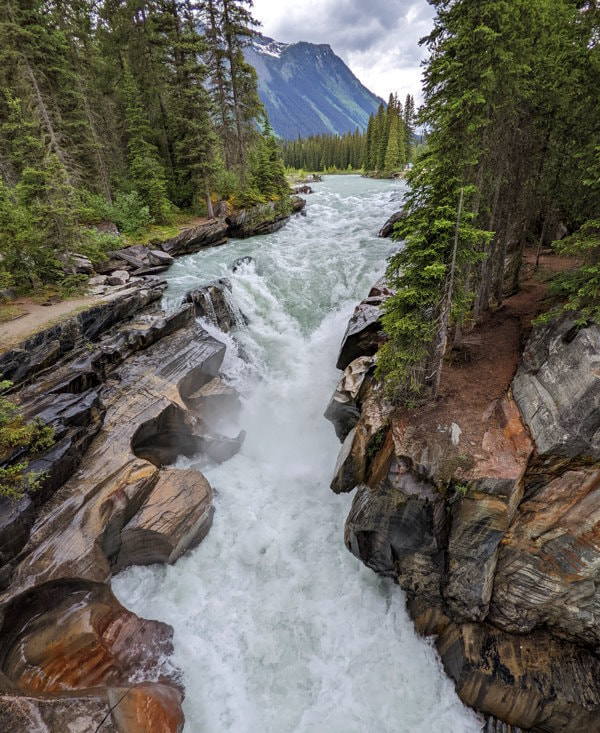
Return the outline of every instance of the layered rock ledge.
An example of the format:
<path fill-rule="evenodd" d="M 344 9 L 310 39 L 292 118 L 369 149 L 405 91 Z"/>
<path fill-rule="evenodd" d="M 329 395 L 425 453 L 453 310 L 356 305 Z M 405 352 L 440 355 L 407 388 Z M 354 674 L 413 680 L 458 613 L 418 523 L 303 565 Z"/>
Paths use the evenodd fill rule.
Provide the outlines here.
<path fill-rule="evenodd" d="M 141 619 L 121 606 L 109 589 L 112 574 L 132 564 L 172 563 L 206 536 L 213 518 L 212 489 L 198 469 L 177 469 L 172 465 L 180 454 L 224 462 L 239 449 L 244 436 L 225 438 L 215 430 L 220 405 L 230 411 L 238 405 L 236 393 L 217 377 L 226 348 L 198 325 L 196 300 L 206 303 L 210 288 L 169 314 L 150 304 L 163 294 L 164 284 L 152 281 L 120 293 L 116 301 L 78 315 L 0 357 L 1 369 L 11 369 L 14 395 L 27 419 L 38 418 L 54 427 L 54 445 L 41 454 L 29 456 L 31 469 L 44 472 L 40 489 L 18 502 L 0 501 L 0 729 L 26 733 L 106 730 L 121 733 L 176 733 L 183 729 L 183 688 L 178 673 L 167 660 L 172 650 L 172 630 L 166 624 Z"/>
<path fill-rule="evenodd" d="M 415 409 L 392 409 L 373 377 L 373 348 L 378 338 L 375 314 L 360 320 L 369 307 L 369 299 L 356 311 L 339 354 L 343 375 L 327 413 L 343 443 L 331 486 L 335 492 L 357 490 L 344 532 L 347 548 L 376 572 L 397 582 L 407 594 L 409 610 L 419 632 L 433 636 L 443 663 L 463 701 L 488 717 L 486 730 L 520 729 L 547 733 L 600 732 L 600 593 L 600 349 L 600 326 L 577 329 L 569 317 L 533 329 L 515 375 L 495 357 L 483 334 L 474 333 L 473 363 L 451 366 L 455 379 L 437 404 Z M 495 317 L 493 333 L 502 340 L 512 328 L 517 349 L 531 314 L 522 319 L 510 302 Z"/>

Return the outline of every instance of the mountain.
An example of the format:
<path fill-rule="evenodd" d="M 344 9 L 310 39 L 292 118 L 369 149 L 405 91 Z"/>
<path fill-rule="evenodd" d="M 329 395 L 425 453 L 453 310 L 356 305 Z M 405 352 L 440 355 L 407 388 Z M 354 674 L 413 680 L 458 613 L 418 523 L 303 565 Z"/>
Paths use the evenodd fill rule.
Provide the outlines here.
<path fill-rule="evenodd" d="M 287 44 L 278 42 L 266 37 L 257 37 L 246 51 L 246 59 L 257 71 L 259 83 L 259 94 L 266 107 L 272 125 L 277 135 L 286 139 L 326 132 L 342 133 L 366 128 L 370 114 L 375 111 L 382 100 L 367 89 L 328 45 L 318 45 L 306 42 Z"/>

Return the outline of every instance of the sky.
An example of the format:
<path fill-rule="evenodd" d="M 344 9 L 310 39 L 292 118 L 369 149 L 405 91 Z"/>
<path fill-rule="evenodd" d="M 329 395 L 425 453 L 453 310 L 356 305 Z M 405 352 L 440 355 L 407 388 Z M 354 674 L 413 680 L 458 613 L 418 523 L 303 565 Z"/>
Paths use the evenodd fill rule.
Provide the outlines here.
<path fill-rule="evenodd" d="M 254 0 L 254 15 L 262 24 L 260 31 L 265 35 L 283 42 L 308 41 L 314 43 L 328 43 L 366 87 L 386 100 L 391 92 L 397 92 L 402 100 L 410 92 L 419 104 L 421 100 L 421 62 L 426 52 L 417 42 L 431 30 L 434 13 L 427 0 Z"/>

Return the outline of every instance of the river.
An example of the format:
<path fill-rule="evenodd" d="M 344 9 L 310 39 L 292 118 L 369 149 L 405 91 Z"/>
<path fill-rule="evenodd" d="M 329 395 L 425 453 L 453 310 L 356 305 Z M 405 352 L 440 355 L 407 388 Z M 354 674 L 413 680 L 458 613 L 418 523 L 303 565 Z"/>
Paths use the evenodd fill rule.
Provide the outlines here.
<path fill-rule="evenodd" d="M 168 273 L 167 305 L 175 305 L 185 291 L 217 277 L 231 277 L 234 301 L 248 318 L 249 326 L 236 334 L 237 343 L 213 330 L 228 346 L 223 372 L 244 397 L 239 424 L 248 434 L 240 453 L 227 463 L 203 469 L 216 494 L 214 523 L 207 539 L 173 566 L 135 567 L 120 573 L 112 583 L 119 600 L 140 615 L 169 622 L 175 629 L 174 662 L 184 671 L 186 733 L 480 733 L 481 721 L 461 704 L 443 670 L 432 645 L 415 634 L 401 590 L 363 567 L 344 547 L 343 530 L 352 496 L 335 496 L 328 487 L 339 448 L 333 428 L 322 416 L 340 374 L 334 368 L 338 349 L 351 311 L 383 272 L 392 243 L 375 237 L 386 218 L 400 207 L 403 183 L 347 176 L 326 178 L 308 198 L 307 217 L 298 217 L 273 235 L 238 241 L 179 259 Z M 256 261 L 232 274 L 228 265 L 245 254 Z"/>

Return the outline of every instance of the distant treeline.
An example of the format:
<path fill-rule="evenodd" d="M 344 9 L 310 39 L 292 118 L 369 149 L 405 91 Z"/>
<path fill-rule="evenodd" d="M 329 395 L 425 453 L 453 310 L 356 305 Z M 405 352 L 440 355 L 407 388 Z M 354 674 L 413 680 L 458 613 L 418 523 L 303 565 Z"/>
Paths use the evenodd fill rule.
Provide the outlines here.
<path fill-rule="evenodd" d="M 315 171 L 338 170 L 363 170 L 383 175 L 389 175 L 400 170 L 410 160 L 414 139 L 414 127 L 415 105 L 412 95 L 407 95 L 404 107 L 397 96 L 392 94 L 389 98 L 388 105 L 380 104 L 377 113 L 370 116 L 366 132 L 361 133 L 358 128 L 353 133 L 349 132 L 341 136 L 336 134 L 315 135 L 283 143 L 284 162 L 287 167 Z"/>

